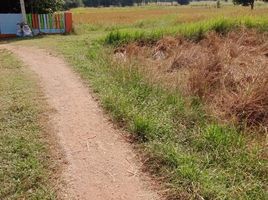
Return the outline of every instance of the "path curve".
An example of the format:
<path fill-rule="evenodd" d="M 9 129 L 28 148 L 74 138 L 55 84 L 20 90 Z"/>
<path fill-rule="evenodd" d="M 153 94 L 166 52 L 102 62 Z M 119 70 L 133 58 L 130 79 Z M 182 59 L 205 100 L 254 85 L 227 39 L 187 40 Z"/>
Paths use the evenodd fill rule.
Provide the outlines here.
<path fill-rule="evenodd" d="M 66 194 L 65 199 L 94 200 L 150 200 L 159 199 L 158 195 L 148 188 L 148 183 L 140 173 L 139 162 L 135 159 L 135 155 L 130 146 L 123 138 L 118 130 L 114 129 L 112 125 L 106 118 L 96 101 L 92 97 L 87 87 L 83 85 L 81 80 L 76 76 L 68 65 L 61 59 L 51 55 L 44 50 L 31 47 L 27 47 L 8 45 L 1 46 L 13 52 L 33 71 L 38 75 L 43 89 L 49 105 L 57 111 L 49 116 L 62 147 L 69 165 L 63 174 L 64 179 L 67 183 Z"/>

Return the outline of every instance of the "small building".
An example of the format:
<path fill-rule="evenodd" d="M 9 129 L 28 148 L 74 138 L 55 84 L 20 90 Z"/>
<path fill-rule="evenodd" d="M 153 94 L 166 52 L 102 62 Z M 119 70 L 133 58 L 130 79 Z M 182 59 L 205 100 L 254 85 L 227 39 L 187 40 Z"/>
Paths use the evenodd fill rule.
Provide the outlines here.
<path fill-rule="evenodd" d="M 22 14 L 21 13 L 20 0 L 1 0 L 0 3 L 0 38 L 5 37 L 16 36 L 17 28 L 17 23 L 18 23 L 22 22 L 23 18 Z"/>
<path fill-rule="evenodd" d="M 38 13 L 26 13 L 24 4 L 24 0 L 0 0 L 0 38 L 12 37 L 16 36 L 17 31 L 18 23 L 24 22 L 28 23 L 28 24 L 35 34 L 43 33 L 47 34 L 58 33 L 67 33 L 71 32 L 72 28 L 72 14 L 67 12 L 65 13 L 61 12 L 61 13 L 48 14 Z M 34 8 L 31 9 L 34 10 Z"/>

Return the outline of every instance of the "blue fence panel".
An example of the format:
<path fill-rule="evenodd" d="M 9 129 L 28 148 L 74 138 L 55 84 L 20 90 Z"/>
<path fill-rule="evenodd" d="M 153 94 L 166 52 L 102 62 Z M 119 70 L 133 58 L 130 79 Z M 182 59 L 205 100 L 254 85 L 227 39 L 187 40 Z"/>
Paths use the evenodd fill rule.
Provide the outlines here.
<path fill-rule="evenodd" d="M 0 14 L 0 34 L 16 34 L 17 30 L 17 23 L 20 23 L 22 20 L 22 15 L 20 14 Z"/>

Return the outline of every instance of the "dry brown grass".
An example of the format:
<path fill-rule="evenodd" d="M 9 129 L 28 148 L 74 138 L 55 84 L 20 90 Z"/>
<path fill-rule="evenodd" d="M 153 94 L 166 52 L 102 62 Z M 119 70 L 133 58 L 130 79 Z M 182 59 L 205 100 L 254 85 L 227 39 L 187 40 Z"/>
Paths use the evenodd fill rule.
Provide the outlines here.
<path fill-rule="evenodd" d="M 258 8 L 252 11 L 249 10 L 244 7 L 224 7 L 220 9 L 212 8 L 208 8 L 204 7 L 204 8 L 197 7 L 195 8 L 187 7 L 185 8 L 181 8 L 178 13 L 178 15 L 176 19 L 176 22 L 180 23 L 195 22 L 203 20 L 206 20 L 219 17 L 231 17 L 252 16 L 256 16 L 254 17 L 261 16 L 267 16 L 267 11 L 268 9 L 264 7 L 262 8 Z"/>
<path fill-rule="evenodd" d="M 202 40 L 198 42 L 187 41 L 180 38 L 165 38 L 153 45 L 148 45 L 135 43 L 127 46 L 119 51 L 126 55 L 129 61 L 138 60 L 139 67 L 153 82 L 162 83 L 169 88 L 178 89 L 186 95 L 197 96 L 204 102 L 210 113 L 223 120 L 230 120 L 239 125 L 268 127 L 268 44 L 267 35 L 247 30 L 241 30 L 228 33 L 226 36 L 221 36 L 214 33 L 210 33 Z"/>
<path fill-rule="evenodd" d="M 153 7 L 144 7 L 110 8 L 82 8 L 71 10 L 74 14 L 74 23 L 77 24 L 105 25 L 129 25 L 139 21 L 148 19 L 153 20 L 159 20 L 159 18 L 164 17 L 170 15 L 170 19 L 173 23 L 194 22 L 203 20 L 210 19 L 221 16 L 235 17 L 256 16 L 267 16 L 268 11 L 268 7 L 258 7 L 252 11 L 250 9 L 242 7 L 234 7 L 230 6 L 219 9 L 208 7 L 192 7 L 188 6 L 168 7 L 157 6 Z"/>
<path fill-rule="evenodd" d="M 157 18 L 157 17 L 170 14 L 174 14 L 178 12 L 176 8 L 164 9 L 158 8 L 160 9 L 151 9 L 131 8 L 127 9 L 115 8 L 108 8 L 110 9 L 103 8 L 99 9 L 93 8 L 89 8 L 87 9 L 81 9 L 79 12 L 78 10 L 74 12 L 74 23 L 79 24 L 83 24 L 104 25 L 111 24 L 115 25 L 126 24 L 131 24 L 136 22 L 140 20 Z"/>

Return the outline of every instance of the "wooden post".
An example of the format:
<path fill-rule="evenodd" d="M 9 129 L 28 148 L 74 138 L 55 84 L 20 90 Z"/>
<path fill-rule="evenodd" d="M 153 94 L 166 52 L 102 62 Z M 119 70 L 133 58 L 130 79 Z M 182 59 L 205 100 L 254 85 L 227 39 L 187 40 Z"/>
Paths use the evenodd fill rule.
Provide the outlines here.
<path fill-rule="evenodd" d="M 20 0 L 21 11 L 23 19 L 23 21 L 21 22 L 27 23 L 26 12 L 24 0 Z"/>

